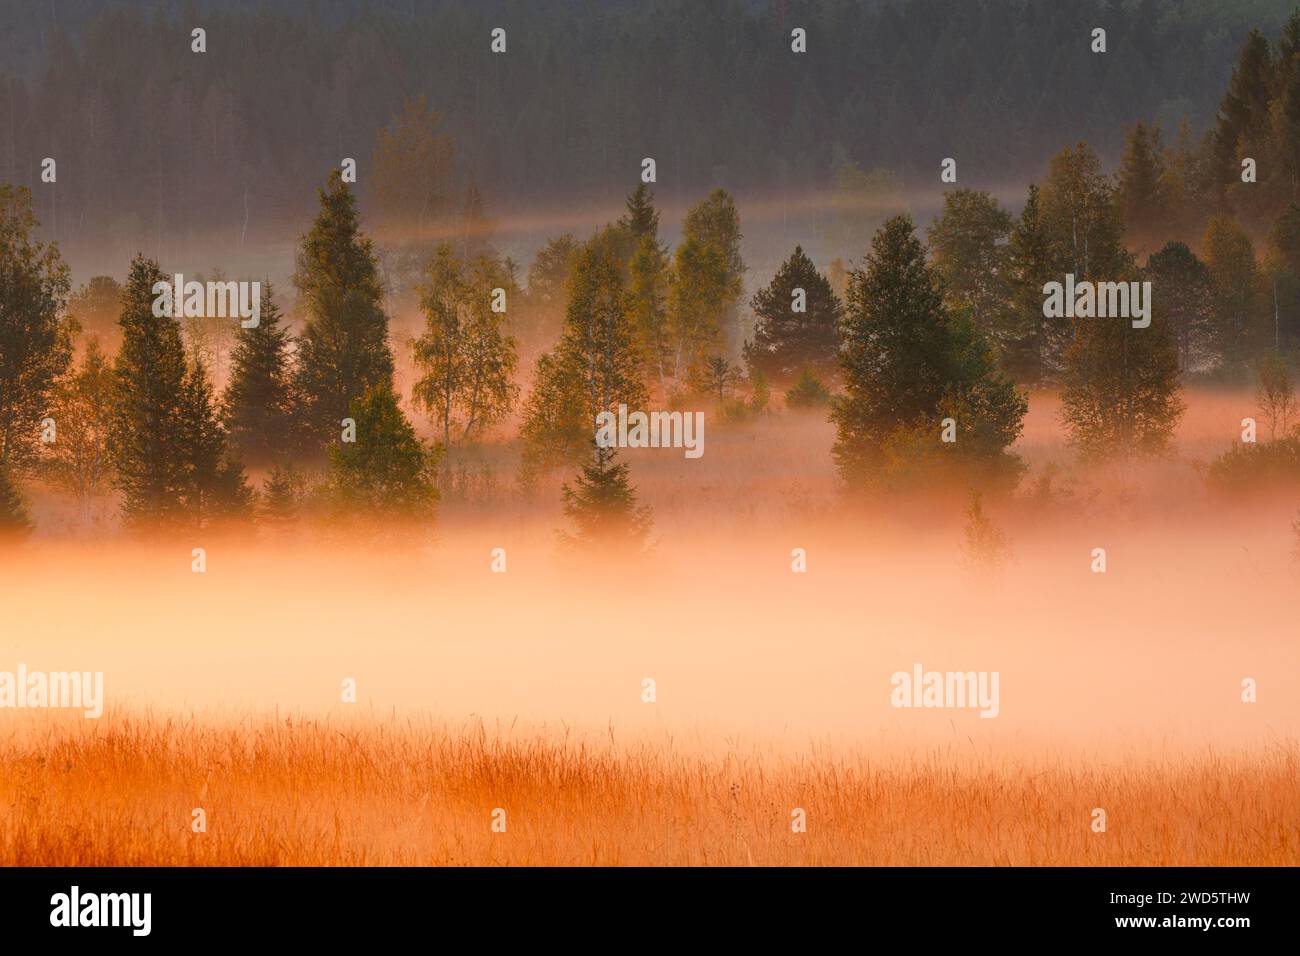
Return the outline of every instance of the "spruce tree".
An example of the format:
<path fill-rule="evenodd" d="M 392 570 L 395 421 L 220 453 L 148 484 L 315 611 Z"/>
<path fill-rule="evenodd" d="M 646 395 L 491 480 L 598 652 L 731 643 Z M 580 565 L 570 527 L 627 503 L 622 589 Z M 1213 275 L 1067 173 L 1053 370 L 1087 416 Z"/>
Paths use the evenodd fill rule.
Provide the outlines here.
<path fill-rule="evenodd" d="M 1118 176 L 1118 200 L 1126 235 L 1130 244 L 1141 253 L 1152 246 L 1168 239 L 1173 224 L 1169 199 L 1163 184 L 1165 173 L 1165 159 L 1158 128 L 1138 122 L 1129 130 Z"/>
<path fill-rule="evenodd" d="M 785 381 L 807 365 L 824 378 L 836 369 L 839 347 L 839 324 L 842 314 L 842 304 L 831 288 L 829 281 L 819 272 L 799 245 L 779 269 L 769 285 L 752 296 L 751 306 L 756 316 L 753 342 L 747 344 L 744 352 L 747 362 L 777 381 Z M 802 293 L 796 303 L 796 289 Z"/>
<path fill-rule="evenodd" d="M 594 452 L 574 480 L 572 488 L 567 482 L 562 488 L 564 514 L 573 525 L 573 533 L 562 533 L 561 539 L 571 545 L 597 545 L 616 551 L 639 551 L 643 549 L 651 524 L 650 508 L 638 504 L 638 497 L 628 478 L 629 465 L 625 462 L 616 462 L 616 449 L 603 447 L 594 443 Z"/>
<path fill-rule="evenodd" d="M 262 519 L 275 523 L 284 524 L 293 520 L 298 516 L 304 491 L 304 480 L 291 463 L 272 465 L 260 497 Z"/>
<path fill-rule="evenodd" d="M 966 317 L 956 316 L 945 306 L 938 282 L 909 216 L 894 216 L 875 235 L 865 269 L 853 273 L 844 324 L 845 346 L 842 358 L 846 391 L 831 411 L 838 435 L 832 452 L 842 476 L 851 487 L 860 487 L 890 478 L 885 469 L 896 450 L 911 446 L 917 454 L 932 455 L 948 450 L 959 460 L 1003 476 L 1017 474 L 1019 462 L 1006 452 L 1021 430 L 1027 402 L 998 370 L 986 342 Z M 941 423 L 946 416 L 957 420 L 957 442 L 940 446 Z"/>
<path fill-rule="evenodd" d="M 243 461 L 255 465 L 264 464 L 288 453 L 294 444 L 291 370 L 289 362 L 290 334 L 284 325 L 270 284 L 266 282 L 263 292 L 259 324 L 251 328 L 241 328 L 232 358 L 231 376 L 222 398 L 222 416 L 232 449 Z"/>
<path fill-rule="evenodd" d="M 351 402 L 374 385 L 391 384 L 394 366 L 388 340 L 388 320 L 381 306 L 383 292 L 372 242 L 361 233 L 355 196 L 337 169 L 331 173 L 327 188 L 319 193 L 321 210 L 311 229 L 302 238 L 294 281 L 308 315 L 300 339 L 295 381 L 305 431 L 317 445 L 324 445 L 336 432 Z"/>
<path fill-rule="evenodd" d="M 1240 182 L 1240 159 L 1244 156 L 1259 157 L 1266 142 L 1269 124 L 1269 107 L 1273 84 L 1273 66 L 1268 41 L 1258 29 L 1253 29 L 1247 37 L 1221 103 L 1212 137 L 1214 190 L 1220 195 L 1226 187 Z"/>
<path fill-rule="evenodd" d="M 353 517 L 370 516 L 420 518 L 432 517 L 439 495 L 432 475 L 438 455 L 425 448 L 402 410 L 391 385 L 377 384 L 351 403 L 349 412 L 356 424 L 356 441 L 336 444 L 330 451 L 332 490 L 338 512 Z"/>
<path fill-rule="evenodd" d="M 138 255 L 133 261 L 123 292 L 120 322 L 123 339 L 114 367 L 117 397 L 110 429 L 116 488 L 123 492 L 123 514 L 129 524 L 168 523 L 181 517 L 189 478 L 188 457 L 181 431 L 183 393 L 186 377 L 186 363 L 179 322 L 170 315 L 154 316 L 154 283 L 170 281 L 153 261 Z"/>
<path fill-rule="evenodd" d="M 179 432 L 185 458 L 186 482 L 181 498 L 188 521 L 200 528 L 216 520 L 250 516 L 254 505 L 254 491 L 247 485 L 242 466 L 229 455 L 225 433 L 220 423 L 211 385 L 201 360 L 194 360 L 187 371 L 181 394 Z"/>
<path fill-rule="evenodd" d="M 659 214 L 653 204 L 653 196 L 647 185 L 642 181 L 626 200 L 627 212 L 620 221 L 636 238 L 638 242 L 648 237 L 656 241 L 659 223 Z"/>

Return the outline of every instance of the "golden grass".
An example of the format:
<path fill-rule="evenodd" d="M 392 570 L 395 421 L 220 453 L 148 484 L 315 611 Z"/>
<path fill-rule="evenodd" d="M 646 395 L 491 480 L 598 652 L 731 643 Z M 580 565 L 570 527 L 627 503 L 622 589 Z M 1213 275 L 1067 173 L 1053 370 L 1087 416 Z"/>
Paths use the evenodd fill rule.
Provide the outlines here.
<path fill-rule="evenodd" d="M 393 721 L 362 724 L 271 719 L 226 724 L 110 714 L 98 722 L 9 714 L 0 741 L 0 865 L 1293 865 L 1300 861 L 1300 802 L 1296 801 L 1297 751 L 1293 745 L 1252 754 L 1116 760 L 1091 764 L 1078 758 L 1040 758 L 1024 763 L 937 752 L 908 760 L 877 759 L 868 754 L 813 751 L 797 758 L 760 753 L 691 754 L 666 743 L 620 743 L 561 734 L 489 732 L 482 727 Z M 1105 807 L 1110 825 L 1103 835 L 1090 829 L 1092 808 Z M 807 812 L 807 833 L 791 833 L 791 810 Z M 206 810 L 207 833 L 191 832 L 191 811 Z M 492 833 L 492 812 L 506 809 L 507 832 Z"/>

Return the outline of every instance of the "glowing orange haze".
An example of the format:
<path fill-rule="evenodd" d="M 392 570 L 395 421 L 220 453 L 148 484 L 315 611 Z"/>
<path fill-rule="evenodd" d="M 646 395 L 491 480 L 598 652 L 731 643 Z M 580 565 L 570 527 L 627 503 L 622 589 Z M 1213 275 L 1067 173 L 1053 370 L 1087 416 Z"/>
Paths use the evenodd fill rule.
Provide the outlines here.
<path fill-rule="evenodd" d="M 558 496 L 550 485 L 528 504 L 514 493 L 510 447 L 487 449 L 503 496 L 485 504 L 446 502 L 438 525 L 413 544 L 356 543 L 309 533 L 142 541 L 40 537 L 0 560 L 0 669 L 105 671 L 107 713 L 101 722 L 48 713 L 0 711 L 0 803 L 25 809 L 0 820 L 0 863 L 1297 863 L 1295 795 L 1300 698 L 1290 499 L 1229 508 L 1207 498 L 1196 467 L 1232 443 L 1252 404 L 1246 395 L 1196 394 L 1171 460 L 1108 470 L 1079 470 L 1062 445 L 1052 396 L 1034 395 L 1021 449 L 1036 477 L 1055 460 L 1073 496 L 1055 503 L 1018 498 L 988 506 L 1011 540 L 1013 561 L 996 573 L 967 570 L 961 551 L 964 498 L 896 499 L 852 509 L 837 498 L 829 425 L 817 416 L 786 415 L 729 430 L 709 420 L 704 458 L 692 461 L 673 449 L 628 452 L 634 483 L 655 514 L 653 554 L 638 564 L 557 561 Z M 891 675 L 924 669 L 1000 673 L 999 713 L 891 707 Z M 494 840 L 488 813 L 510 806 L 512 840 Z M 189 807 L 210 808 L 215 826 L 200 838 L 190 832 Z M 1108 839 L 1093 839 L 1088 814 L 1099 805 L 1113 816 Z M 809 809 L 807 840 L 790 834 L 792 806 Z M 192 547 L 207 549 L 207 573 L 190 572 Z M 1108 572 L 1092 573 L 1092 549 L 1106 548 Z M 1258 703 L 1242 703 L 1242 679 L 1258 682 Z M 507 572 L 491 572 L 491 549 L 506 549 Z M 806 550 L 807 573 L 791 572 L 791 549 Z M 344 679 L 356 680 L 358 703 L 340 701 Z M 655 680 L 655 702 L 642 702 L 644 679 Z"/>

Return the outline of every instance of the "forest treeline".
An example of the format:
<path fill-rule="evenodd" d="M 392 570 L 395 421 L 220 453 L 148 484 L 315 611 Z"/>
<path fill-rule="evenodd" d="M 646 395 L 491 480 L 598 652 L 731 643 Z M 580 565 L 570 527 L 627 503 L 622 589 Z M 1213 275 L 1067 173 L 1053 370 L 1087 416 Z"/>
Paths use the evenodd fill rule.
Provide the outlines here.
<path fill-rule="evenodd" d="M 1252 24 L 1274 33 L 1290 11 L 1287 0 L 1218 3 L 1202 0 L 1035 2 L 1028 0 L 764 0 L 616 2 L 349 2 L 142 4 L 107 1 L 46 5 L 0 17 L 0 179 L 35 188 L 46 156 L 58 159 L 59 188 L 34 191 L 44 231 L 65 248 L 170 248 L 197 234 L 282 240 L 312 213 L 304 186 L 346 156 L 363 163 L 362 200 L 382 220 L 389 210 L 382 171 L 366 165 L 380 133 L 410 100 L 424 97 L 441 115 L 455 177 L 428 194 L 428 214 L 461 207 L 472 184 L 501 207 L 544 199 L 617 202 L 636 163 L 653 155 L 675 202 L 722 184 L 733 192 L 802 192 L 832 189 L 845 161 L 896 172 L 904 188 L 929 184 L 941 157 L 961 156 L 963 181 L 992 185 L 1026 181 L 1061 143 L 1088 140 L 1108 163 L 1118 157 L 1127 124 L 1157 118 L 1172 136 L 1183 117 L 1197 130 L 1209 126 L 1233 56 Z M 1092 53 L 1090 35 L 1095 26 L 1107 30 L 1107 53 Z M 505 54 L 490 51 L 492 28 L 508 30 Z M 807 30 L 807 54 L 791 52 L 791 30 Z M 207 53 L 192 53 L 190 30 L 206 29 Z"/>
<path fill-rule="evenodd" d="M 848 489 L 918 488 L 955 479 L 979 488 L 1014 489 L 1025 467 L 1010 449 L 1020 434 L 1030 386 L 1060 389 L 1069 439 L 1084 458 L 1158 454 L 1167 448 L 1182 409 L 1178 391 L 1189 377 L 1257 382 L 1267 441 L 1243 443 L 1210 467 L 1211 483 L 1238 488 L 1262 476 L 1300 476 L 1291 382 L 1300 313 L 1300 10 L 1272 42 L 1257 30 L 1248 34 L 1222 98 L 1214 128 L 1196 144 L 1142 120 L 1127 129 L 1122 160 L 1111 174 L 1086 141 L 1057 151 L 1015 215 L 988 192 L 953 188 L 937 218 L 922 230 L 906 214 L 888 217 L 869 244 L 822 270 L 796 245 L 768 284 L 746 297 L 740 211 L 728 191 L 714 188 L 688 207 L 675 248 L 664 240 L 653 190 L 643 181 L 626 197 L 624 215 L 584 240 L 565 233 L 544 244 L 524 275 L 479 229 L 409 247 L 421 334 L 397 342 L 390 331 L 391 296 L 354 190 L 337 168 L 319 192 L 315 219 L 298 241 L 291 328 L 276 290 L 264 286 L 259 324 L 238 331 L 224 388 L 217 394 L 202 323 L 155 314 L 155 284 L 169 279 L 154 260 L 137 254 L 123 283 L 102 275 L 75 291 L 57 245 L 40 240 L 30 189 L 0 184 L 0 521 L 18 531 L 30 526 L 18 481 L 41 474 L 74 490 L 83 505 L 115 488 L 128 526 L 205 527 L 231 519 L 291 520 L 305 509 L 337 521 L 430 518 L 438 501 L 441 459 L 515 416 L 523 486 L 547 471 L 568 474 L 561 501 L 575 536 L 641 544 L 651 523 L 617 450 L 595 444 L 595 416 L 618 407 L 679 409 L 708 402 L 719 422 L 742 422 L 778 407 L 819 409 L 835 423 L 834 460 Z M 1123 317 L 1046 317 L 1044 286 L 1069 274 L 1081 281 L 1151 283 L 1150 324 Z M 447 156 L 426 103 L 408 100 L 402 117 L 381 136 L 380 155 L 416 179 Z M 398 393 L 396 348 L 416 371 L 408 400 Z M 246 478 L 249 465 L 267 472 L 260 492 Z M 414 416 L 425 418 L 434 440 L 421 439 Z"/>

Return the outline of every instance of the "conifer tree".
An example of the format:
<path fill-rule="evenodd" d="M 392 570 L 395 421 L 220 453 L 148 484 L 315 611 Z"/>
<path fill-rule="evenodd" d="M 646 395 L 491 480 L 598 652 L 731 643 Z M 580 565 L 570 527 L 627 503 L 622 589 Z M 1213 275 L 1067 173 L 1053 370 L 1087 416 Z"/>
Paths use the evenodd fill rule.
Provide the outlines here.
<path fill-rule="evenodd" d="M 311 229 L 302 238 L 294 281 L 308 315 L 300 339 L 295 381 L 305 431 L 317 445 L 325 444 L 336 432 L 352 401 L 374 385 L 392 384 L 393 360 L 388 341 L 388 321 L 381 304 L 383 292 L 372 242 L 361 233 L 355 195 L 336 170 L 332 172 L 326 189 L 319 192 L 321 209 Z"/>
<path fill-rule="evenodd" d="M 769 285 L 755 294 L 750 303 L 756 317 L 753 342 L 746 345 L 744 354 L 750 365 L 779 381 L 790 378 L 806 365 L 825 378 L 836 369 L 839 347 L 839 324 L 842 314 L 842 304 L 831 288 L 829 281 L 819 272 L 799 245 L 779 269 Z"/>
<path fill-rule="evenodd" d="M 1273 85 L 1273 66 L 1268 41 L 1256 28 L 1248 35 L 1221 103 L 1212 140 L 1214 170 L 1213 184 L 1217 194 L 1221 195 L 1226 186 L 1240 182 L 1240 159 L 1244 156 L 1260 157 L 1263 153 L 1269 126 L 1269 106 Z"/>
<path fill-rule="evenodd" d="M 889 219 L 874 237 L 865 270 L 853 272 L 844 328 L 845 393 L 831 411 L 838 435 L 832 452 L 842 475 L 851 488 L 889 479 L 883 470 L 893 449 L 911 445 L 928 455 L 939 452 L 941 420 L 947 416 L 956 420 L 959 440 L 945 447 L 958 458 L 1004 476 L 1018 474 L 1019 463 L 1006 452 L 1021 430 L 1027 403 L 997 369 L 987 345 L 967 318 L 953 315 L 944 304 L 939 285 L 909 217 L 899 216 Z"/>
<path fill-rule="evenodd" d="M 382 383 L 371 387 L 351 404 L 349 413 L 356 423 L 356 441 L 336 444 L 330 451 L 331 482 L 336 506 L 341 513 L 354 517 L 371 516 L 418 518 L 431 518 L 439 498 L 433 474 L 439 454 L 426 448 L 407 419 L 391 386 Z"/>
<path fill-rule="evenodd" d="M 215 520 L 251 516 L 254 504 L 254 491 L 247 485 L 242 466 L 229 455 L 226 436 L 220 422 L 212 388 L 202 361 L 194 360 L 188 368 L 181 393 L 179 424 L 179 435 L 185 457 L 186 479 L 181 498 L 187 519 L 197 527 L 206 526 Z"/>
<path fill-rule="evenodd" d="M 638 243 L 648 237 L 657 241 L 657 233 L 659 222 L 659 214 L 653 204 L 653 196 L 646 183 L 641 182 L 626 200 L 627 212 L 620 221 L 636 238 Z"/>
<path fill-rule="evenodd" d="M 223 395 L 222 416 L 232 449 L 241 460 L 254 465 L 264 464 L 288 453 L 294 445 L 292 386 L 292 373 L 289 360 L 290 335 L 281 318 L 271 285 L 264 285 L 259 324 L 251 328 L 241 328 L 232 358 L 231 376 Z"/>
<path fill-rule="evenodd" d="M 628 480 L 629 465 L 625 462 L 616 462 L 616 450 L 595 445 L 592 456 L 582 467 L 572 486 L 565 484 L 562 488 L 564 514 L 573 525 L 573 533 L 562 534 L 562 540 L 572 545 L 598 545 L 617 551 L 641 551 L 652 523 L 649 507 L 638 505 L 638 496 Z"/>
<path fill-rule="evenodd" d="M 123 512 L 128 524 L 166 523 L 180 518 L 189 479 L 188 455 L 182 434 L 182 405 L 186 374 L 186 364 L 179 322 L 170 315 L 154 316 L 154 283 L 170 281 L 153 261 L 138 255 L 133 261 L 123 292 L 120 322 L 123 338 L 114 366 L 117 399 L 110 427 L 110 435 L 116 487 L 123 492 Z"/>
<path fill-rule="evenodd" d="M 298 516 L 304 491 L 304 481 L 291 462 L 273 465 L 263 486 L 261 497 L 261 514 L 263 519 L 273 523 L 284 524 L 294 519 Z"/>
<path fill-rule="evenodd" d="M 1140 254 L 1153 245 L 1169 239 L 1173 218 L 1168 196 L 1164 188 L 1165 172 L 1165 158 L 1158 128 L 1139 122 L 1129 130 L 1119 171 L 1117 196 L 1127 239 Z"/>

